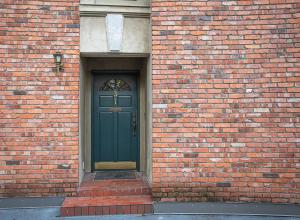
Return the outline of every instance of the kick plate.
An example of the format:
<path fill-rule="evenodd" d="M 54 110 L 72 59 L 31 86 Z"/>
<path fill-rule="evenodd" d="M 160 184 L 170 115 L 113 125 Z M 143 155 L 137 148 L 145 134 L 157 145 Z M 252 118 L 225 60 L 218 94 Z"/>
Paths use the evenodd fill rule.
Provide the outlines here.
<path fill-rule="evenodd" d="M 121 170 L 136 169 L 136 162 L 132 162 L 128 161 L 130 162 L 95 162 L 95 169 L 104 170 Z"/>

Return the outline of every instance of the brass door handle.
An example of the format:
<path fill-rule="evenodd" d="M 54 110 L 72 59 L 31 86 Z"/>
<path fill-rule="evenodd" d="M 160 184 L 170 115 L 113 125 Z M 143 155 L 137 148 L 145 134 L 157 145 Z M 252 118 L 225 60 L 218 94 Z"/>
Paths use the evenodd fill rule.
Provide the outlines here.
<path fill-rule="evenodd" d="M 133 133 L 132 131 L 133 136 L 136 136 L 137 120 L 136 117 L 136 112 L 132 112 L 132 129 Z"/>
<path fill-rule="evenodd" d="M 114 96 L 114 106 L 117 107 L 117 95 L 118 97 L 117 91 L 114 91 L 113 98 Z"/>

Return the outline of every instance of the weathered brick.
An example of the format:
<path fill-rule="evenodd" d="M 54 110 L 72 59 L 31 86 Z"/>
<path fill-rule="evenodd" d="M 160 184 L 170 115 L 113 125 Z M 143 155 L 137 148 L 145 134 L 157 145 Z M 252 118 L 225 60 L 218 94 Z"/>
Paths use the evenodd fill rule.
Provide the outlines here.
<path fill-rule="evenodd" d="M 153 120 L 152 148 L 153 166 L 153 195 L 156 200 L 167 201 L 207 201 L 300 202 L 299 191 L 296 183 L 299 176 L 296 165 L 299 161 L 299 136 L 296 130 L 299 116 L 299 67 L 298 62 L 300 45 L 297 41 L 298 27 L 294 17 L 295 9 L 300 5 L 294 1 L 207 1 L 170 1 L 152 0 L 152 7 L 152 48 L 152 74 Z M 179 113 L 182 117 L 174 117 Z M 161 103 L 166 103 L 161 109 Z"/>
<path fill-rule="evenodd" d="M 198 156 L 198 154 L 196 153 L 184 153 L 184 158 L 197 158 Z"/>
<path fill-rule="evenodd" d="M 176 33 L 175 32 L 174 30 L 163 30 L 165 31 L 160 31 L 160 35 L 164 36 L 168 35 L 172 35 Z"/>
<path fill-rule="evenodd" d="M 295 16 L 299 4 L 294 1 L 208 1 L 170 1 L 152 0 L 151 4 L 152 10 L 152 103 L 153 121 L 152 146 L 153 196 L 164 201 L 207 201 L 300 202 L 299 191 L 297 183 L 298 174 L 299 130 L 299 60 L 298 26 Z M 3 151 L 0 159 L 3 169 L 0 173 L 1 183 L 0 196 L 32 196 L 71 195 L 75 193 L 78 182 L 78 141 L 79 53 L 79 0 L 71 1 L 62 0 L 58 3 L 54 1 L 5 1 L 0 4 L 1 35 L 0 59 L 4 60 L 0 67 L 0 91 L 1 95 L 0 134 Z M 58 49 L 65 55 L 63 72 L 57 76 L 52 56 Z M 85 214 L 94 214 L 97 210 L 74 210 Z M 104 214 L 116 213 L 106 207 L 101 210 Z M 141 207 L 130 207 L 138 214 Z M 12 183 L 11 175 L 17 183 Z"/>
<path fill-rule="evenodd" d="M 70 169 L 71 167 L 71 165 L 69 164 L 58 164 L 57 167 L 59 169 Z"/>
<path fill-rule="evenodd" d="M 8 160 L 7 162 L 6 160 L 6 165 L 9 165 L 7 166 L 12 165 L 20 165 L 20 161 L 16 160 Z"/>
<path fill-rule="evenodd" d="M 231 187 L 231 183 L 227 182 L 219 182 L 215 184 L 217 185 L 215 186 L 220 187 Z"/>
<path fill-rule="evenodd" d="M 65 27 L 68 28 L 79 28 L 80 26 L 80 24 L 66 24 Z"/>
<path fill-rule="evenodd" d="M 277 173 L 263 173 L 263 177 L 266 178 L 278 178 L 279 176 L 279 174 Z"/>
<path fill-rule="evenodd" d="M 1 22 L 0 29 L 1 40 L 0 49 L 0 57 L 2 61 L 0 65 L 0 94 L 1 98 L 0 107 L 0 138 L 1 148 L 0 159 L 1 169 L 6 172 L 0 172 L 0 197 L 19 196 L 39 196 L 74 195 L 78 184 L 78 159 L 77 161 L 79 143 L 78 138 L 78 112 L 69 113 L 67 118 L 63 112 L 67 109 L 78 109 L 79 83 L 79 0 L 69 1 L 63 0 L 59 2 L 50 1 L 2 1 L 0 17 Z M 55 71 L 55 64 L 52 56 L 58 49 L 64 56 L 64 70 L 58 76 Z M 71 165 L 68 169 L 60 169 L 60 165 L 66 163 Z M 62 96 L 64 99 L 56 100 L 51 98 L 55 96 Z M 68 28 L 72 28 L 72 34 Z"/>
<path fill-rule="evenodd" d="M 28 93 L 26 91 L 22 90 L 14 90 L 13 93 L 15 95 L 25 95 Z"/>

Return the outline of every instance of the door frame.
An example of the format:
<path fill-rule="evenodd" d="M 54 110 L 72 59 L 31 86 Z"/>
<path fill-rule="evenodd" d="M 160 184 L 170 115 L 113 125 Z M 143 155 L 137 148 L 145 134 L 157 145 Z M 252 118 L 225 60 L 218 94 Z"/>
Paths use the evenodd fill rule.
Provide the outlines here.
<path fill-rule="evenodd" d="M 117 71 L 111 70 L 104 70 L 106 71 L 100 70 L 92 70 L 91 73 L 92 77 L 91 78 L 92 83 L 91 81 L 92 89 L 91 87 L 92 92 L 91 111 L 91 130 L 91 155 L 91 168 L 92 172 L 98 170 L 96 169 L 95 168 L 94 147 L 95 139 L 94 141 L 95 135 L 96 137 L 94 126 L 95 128 L 95 123 L 93 119 L 95 114 L 94 109 L 94 86 L 95 76 L 104 75 L 114 74 L 135 75 L 136 81 L 137 90 L 136 91 L 137 103 L 136 101 L 137 109 L 137 129 L 138 133 L 137 137 L 136 164 L 136 170 L 140 172 L 140 120 L 140 72 L 137 70 L 115 70 Z"/>

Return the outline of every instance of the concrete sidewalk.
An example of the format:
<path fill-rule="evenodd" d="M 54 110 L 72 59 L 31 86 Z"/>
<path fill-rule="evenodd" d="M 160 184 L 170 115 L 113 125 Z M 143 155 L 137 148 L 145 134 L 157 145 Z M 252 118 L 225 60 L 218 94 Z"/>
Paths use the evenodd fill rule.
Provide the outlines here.
<path fill-rule="evenodd" d="M 188 220 L 300 220 L 300 205 L 292 204 L 278 204 L 256 203 L 223 203 L 219 202 L 199 203 L 154 203 L 154 214 L 142 216 L 138 215 L 128 216 L 124 215 L 116 216 L 100 216 L 60 217 L 59 209 L 64 198 L 56 197 L 54 198 L 14 198 L 0 199 L 0 220 L 60 220 L 64 219 L 71 220 L 77 220 L 81 219 L 86 220 L 92 219 L 107 220 Z"/>
<path fill-rule="evenodd" d="M 199 214 L 236 215 L 250 215 L 273 216 L 289 216 L 300 217 L 300 205 L 292 204 L 281 204 L 259 203 L 236 203 L 214 202 L 210 202 L 194 203 L 190 202 L 186 203 L 154 203 L 154 212 L 157 214 Z"/>
<path fill-rule="evenodd" d="M 285 217 L 263 216 L 258 216 L 236 215 L 200 215 L 202 214 L 194 215 L 185 215 L 187 214 L 179 215 L 162 215 L 158 214 L 141 216 L 136 215 L 134 216 L 128 216 L 124 215 L 116 216 L 91 216 L 69 217 L 59 217 L 59 208 L 35 208 L 19 209 L 13 208 L 15 209 L 0 209 L 0 219 L 3 220 L 97 220 L 95 219 L 102 220 L 300 220 L 300 218 L 294 217 Z"/>

